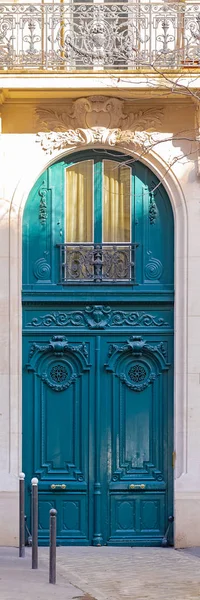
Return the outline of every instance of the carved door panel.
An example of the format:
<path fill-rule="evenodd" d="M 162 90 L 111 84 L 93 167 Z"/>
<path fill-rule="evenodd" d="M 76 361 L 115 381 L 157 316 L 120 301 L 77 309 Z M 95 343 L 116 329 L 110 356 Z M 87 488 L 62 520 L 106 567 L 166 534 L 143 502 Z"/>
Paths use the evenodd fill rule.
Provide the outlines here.
<path fill-rule="evenodd" d="M 52 506 L 58 510 L 58 543 L 74 543 L 89 544 L 91 538 L 89 515 L 91 519 L 89 500 L 89 424 L 92 419 L 89 409 L 90 387 L 91 390 L 89 354 L 91 350 L 89 343 L 84 341 L 71 341 L 65 336 L 53 336 L 44 340 L 44 335 L 42 339 L 25 341 L 26 350 L 29 354 L 29 361 L 24 370 L 24 431 L 26 431 L 26 444 L 24 441 L 24 468 L 28 482 L 35 475 L 39 480 L 39 539 L 42 544 L 48 543 L 49 535 L 49 511 Z M 30 500 L 26 506 L 30 511 Z"/>
<path fill-rule="evenodd" d="M 167 527 L 167 518 L 171 514 L 172 486 L 172 387 L 171 366 L 168 359 L 172 357 L 171 338 L 160 341 L 159 337 L 147 339 L 140 336 L 129 336 L 126 341 L 118 338 L 113 342 L 104 342 L 104 351 L 107 356 L 103 388 L 106 392 L 103 411 L 107 410 L 108 483 L 108 516 L 107 543 L 113 545 L 119 544 L 142 545 L 159 545 Z"/>
<path fill-rule="evenodd" d="M 88 308 L 83 312 L 47 314 L 28 323 L 28 327 L 51 327 L 52 322 L 65 323 L 71 330 L 70 335 L 51 335 L 39 334 L 24 336 L 24 356 L 28 357 L 24 370 L 24 467 L 27 483 L 36 475 L 39 480 L 39 539 L 42 544 L 48 543 L 49 509 L 54 506 L 58 511 L 58 543 L 67 544 L 159 545 L 167 527 L 167 520 L 172 511 L 172 450 L 173 384 L 172 375 L 173 353 L 173 336 L 165 329 L 169 325 L 163 319 L 144 314 L 112 311 L 109 307 L 103 312 L 101 306 Z M 162 334 L 152 333 L 131 336 L 131 327 L 126 327 L 126 334 L 111 333 L 114 324 L 122 319 L 133 320 L 136 325 L 143 323 L 163 328 Z M 30 514 L 30 496 L 26 507 Z"/>

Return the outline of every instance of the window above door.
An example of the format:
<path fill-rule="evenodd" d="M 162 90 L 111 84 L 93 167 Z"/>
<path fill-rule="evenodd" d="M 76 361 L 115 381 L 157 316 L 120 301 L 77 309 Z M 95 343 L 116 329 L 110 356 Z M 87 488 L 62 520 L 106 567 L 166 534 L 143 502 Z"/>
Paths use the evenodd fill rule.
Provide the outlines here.
<path fill-rule="evenodd" d="M 137 160 L 110 149 L 102 150 L 96 148 L 69 155 L 50 165 L 39 178 L 31 191 L 25 207 L 23 221 L 23 291 L 40 292 L 44 289 L 55 293 L 82 294 L 81 286 L 85 286 L 85 293 L 91 293 L 92 284 L 99 296 L 108 294 L 108 289 L 115 289 L 115 294 L 127 293 L 127 294 L 148 292 L 151 296 L 156 289 L 156 294 L 173 293 L 173 215 L 169 199 L 163 186 L 149 169 Z"/>
<path fill-rule="evenodd" d="M 66 168 L 65 177 L 65 243 L 60 245 L 60 276 L 62 284 L 75 283 L 123 283 L 128 281 L 133 282 L 135 278 L 135 245 L 131 239 L 132 206 L 131 195 L 131 168 L 112 160 L 98 158 L 93 160 L 84 160 Z"/>

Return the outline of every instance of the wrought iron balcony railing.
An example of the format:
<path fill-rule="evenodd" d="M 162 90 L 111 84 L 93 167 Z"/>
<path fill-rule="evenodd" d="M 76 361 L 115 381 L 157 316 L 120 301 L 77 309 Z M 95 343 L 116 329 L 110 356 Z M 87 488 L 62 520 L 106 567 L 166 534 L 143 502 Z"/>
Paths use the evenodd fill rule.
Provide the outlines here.
<path fill-rule="evenodd" d="M 135 283 L 135 250 L 138 244 L 116 243 L 104 243 L 98 244 L 86 243 L 82 244 L 66 243 L 58 246 L 60 249 L 60 282 L 62 285 L 76 283 L 93 283 L 100 284 L 104 283 L 108 284 L 119 283 Z"/>
<path fill-rule="evenodd" d="M 96 3 L 78 2 L 72 0 L 67 2 L 34 4 L 0 3 L 0 70 L 62 71 L 67 72 L 85 69 L 93 70 L 118 69 L 134 70 L 139 68 L 151 69 L 155 66 L 161 69 L 177 69 L 190 66 L 200 66 L 200 4 L 196 2 L 171 2 L 147 3 L 140 1 L 135 2 L 111 3 L 101 2 Z"/>

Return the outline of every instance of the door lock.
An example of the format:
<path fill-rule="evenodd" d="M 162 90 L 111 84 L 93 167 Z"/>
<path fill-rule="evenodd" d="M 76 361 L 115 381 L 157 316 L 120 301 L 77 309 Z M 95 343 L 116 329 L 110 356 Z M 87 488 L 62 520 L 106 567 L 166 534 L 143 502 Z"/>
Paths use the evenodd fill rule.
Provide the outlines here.
<path fill-rule="evenodd" d="M 52 491 L 53 490 L 59 489 L 64 490 L 66 489 L 66 485 L 64 484 L 52 484 L 51 487 Z"/>

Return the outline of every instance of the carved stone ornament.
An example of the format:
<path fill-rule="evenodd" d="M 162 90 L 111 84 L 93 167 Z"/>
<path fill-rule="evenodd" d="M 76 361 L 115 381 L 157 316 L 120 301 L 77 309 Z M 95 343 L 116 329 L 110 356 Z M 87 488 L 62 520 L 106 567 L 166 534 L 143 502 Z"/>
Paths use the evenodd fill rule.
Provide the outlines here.
<path fill-rule="evenodd" d="M 123 143 L 130 145 L 137 151 L 138 148 L 147 148 L 152 144 L 151 135 L 155 128 L 160 126 L 163 115 L 163 109 L 151 108 L 146 110 L 142 110 L 128 114 L 124 112 L 124 108 L 125 102 L 117 98 L 110 98 L 102 96 L 94 96 L 90 98 L 81 98 L 74 101 L 71 113 L 66 110 L 61 112 L 53 109 L 37 108 L 36 111 L 37 121 L 42 130 L 37 135 L 37 139 L 46 153 L 50 153 L 70 147 L 79 145 L 100 144 L 106 144 L 112 146 L 116 146 Z"/>

